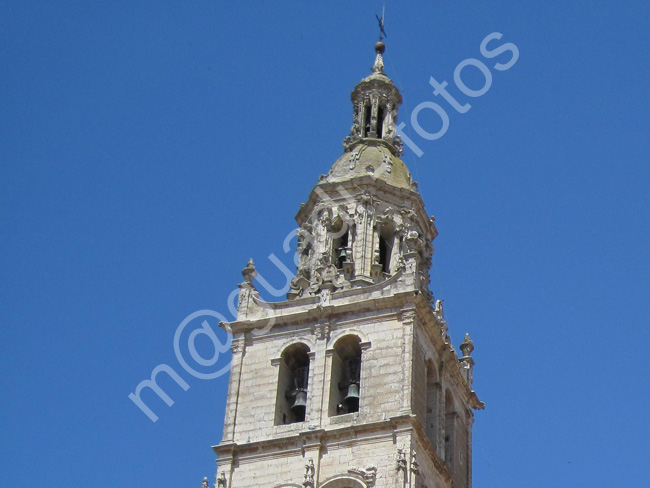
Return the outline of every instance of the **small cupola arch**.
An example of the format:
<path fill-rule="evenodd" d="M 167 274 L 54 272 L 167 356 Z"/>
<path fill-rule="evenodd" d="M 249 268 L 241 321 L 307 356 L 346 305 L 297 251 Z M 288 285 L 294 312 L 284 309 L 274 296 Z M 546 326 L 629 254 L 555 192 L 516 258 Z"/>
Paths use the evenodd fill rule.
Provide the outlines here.
<path fill-rule="evenodd" d="M 338 214 L 333 220 L 328 230 L 331 237 L 331 262 L 335 264 L 336 268 L 343 271 L 352 261 L 352 241 L 350 233 L 350 225 Z"/>
<path fill-rule="evenodd" d="M 377 275 L 382 272 L 388 274 L 393 273 L 395 267 L 393 263 L 397 256 L 397 251 L 399 248 L 399 238 L 397 234 L 395 221 L 389 218 L 377 218 L 374 229 L 374 238 L 375 244 L 374 249 L 373 270 L 373 274 Z"/>

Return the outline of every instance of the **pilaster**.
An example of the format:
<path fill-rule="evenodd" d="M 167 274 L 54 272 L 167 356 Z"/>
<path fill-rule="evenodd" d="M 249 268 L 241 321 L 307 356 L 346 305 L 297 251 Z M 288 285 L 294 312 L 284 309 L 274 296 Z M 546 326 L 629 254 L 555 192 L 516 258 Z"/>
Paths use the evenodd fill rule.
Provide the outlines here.
<path fill-rule="evenodd" d="M 234 441 L 235 429 L 239 396 L 241 381 L 242 364 L 245 351 L 245 338 L 243 334 L 238 334 L 231 342 L 231 348 L 232 354 L 230 376 L 226 406 L 224 423 L 223 438 L 222 442 L 229 442 Z"/>
<path fill-rule="evenodd" d="M 413 387 L 412 382 L 413 374 L 412 370 L 413 364 L 414 332 L 414 325 L 416 314 L 412 308 L 402 311 L 400 319 L 402 323 L 401 355 L 402 367 L 402 402 L 399 414 L 410 414 L 412 410 L 413 398 Z"/>

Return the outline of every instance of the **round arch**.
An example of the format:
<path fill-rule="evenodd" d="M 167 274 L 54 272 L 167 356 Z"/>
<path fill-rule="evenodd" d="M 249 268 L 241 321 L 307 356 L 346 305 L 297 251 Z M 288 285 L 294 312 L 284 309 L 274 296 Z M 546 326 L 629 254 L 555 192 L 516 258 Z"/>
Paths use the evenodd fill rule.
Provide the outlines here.
<path fill-rule="evenodd" d="M 424 358 L 425 365 L 427 377 L 427 381 L 432 377 L 436 382 L 441 381 L 435 359 L 431 352 L 427 351 Z"/>
<path fill-rule="evenodd" d="M 349 475 L 340 475 L 330 478 L 320 485 L 321 488 L 367 488 L 366 484 L 358 479 Z"/>
<path fill-rule="evenodd" d="M 327 347 L 330 348 L 334 347 L 334 346 L 338 340 L 345 336 L 355 336 L 359 338 L 359 342 L 369 344 L 369 341 L 367 336 L 356 328 L 351 328 L 338 331 L 332 334 L 329 339 Z"/>
<path fill-rule="evenodd" d="M 301 344 L 305 345 L 310 352 L 314 350 L 315 346 L 315 342 L 313 338 L 307 337 L 295 337 L 288 340 L 283 343 L 276 349 L 274 358 L 280 358 L 286 349 L 296 344 Z"/>

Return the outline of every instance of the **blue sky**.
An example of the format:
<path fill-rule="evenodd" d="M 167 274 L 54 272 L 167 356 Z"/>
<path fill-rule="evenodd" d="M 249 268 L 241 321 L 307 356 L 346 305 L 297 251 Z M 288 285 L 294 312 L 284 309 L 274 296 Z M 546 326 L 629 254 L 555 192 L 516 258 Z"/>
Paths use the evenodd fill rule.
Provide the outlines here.
<path fill-rule="evenodd" d="M 210 308 L 230 319 L 226 302 L 250 256 L 268 281 L 280 288 L 285 279 L 268 258 L 270 252 L 290 264 L 281 243 L 295 226 L 293 217 L 315 183 L 342 152 L 341 142 L 351 126 L 350 92 L 372 65 L 381 2 L 92 2 L 82 1 L 36 2 L 24 0 L 0 3 L 0 203 L 2 339 L 0 358 L 3 486 L 36 483 L 60 488 L 84 482 L 96 486 L 197 486 L 216 471 L 210 446 L 220 441 L 227 377 L 202 381 L 184 372 L 174 354 L 174 332 L 185 316 Z M 475 342 L 475 388 L 488 407 L 476 415 L 474 442 L 474 487 L 646 487 L 649 426 L 647 415 L 649 367 L 643 351 L 650 342 L 649 191 L 649 6 L 647 2 L 467 2 L 388 2 L 386 9 L 386 70 L 405 97 L 399 116 L 424 153 L 420 159 L 407 149 L 404 158 L 439 229 L 431 281 L 435 297 L 445 299 L 445 312 L 456 346 L 468 330 Z M 153 397 L 148 402 L 160 419 L 153 424 L 126 396 L 162 362 L 175 369 L 190 388 L 185 392 L 170 380 L 160 382 L 175 403 L 170 407 Z M 449 130 L 438 140 L 428 142 L 413 132 L 410 116 L 417 104 L 437 102 L 449 113 Z M 477 99 L 464 96 L 453 82 L 455 66 L 469 57 L 485 62 L 493 77 L 489 90 Z M 520 57 L 508 71 L 494 70 L 494 63 L 507 61 L 508 55 L 488 60 L 480 54 L 481 40 L 494 31 L 518 47 Z M 449 91 L 472 108 L 462 115 L 432 93 L 429 77 L 449 82 Z M 469 67 L 462 76 L 476 90 L 484 80 Z M 424 111 L 420 122 L 433 132 L 440 119 Z"/>

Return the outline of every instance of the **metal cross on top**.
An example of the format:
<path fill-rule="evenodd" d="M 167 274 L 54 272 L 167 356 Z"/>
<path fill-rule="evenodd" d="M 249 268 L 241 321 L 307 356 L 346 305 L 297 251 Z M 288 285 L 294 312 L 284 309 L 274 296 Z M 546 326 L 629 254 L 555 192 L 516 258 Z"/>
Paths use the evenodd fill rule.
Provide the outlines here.
<path fill-rule="evenodd" d="M 387 36 L 387 35 L 384 28 L 384 26 L 385 4 L 382 10 L 382 14 L 381 19 L 377 14 L 376 17 L 378 21 L 380 31 L 379 40 L 381 42 L 383 41 L 383 37 Z"/>

